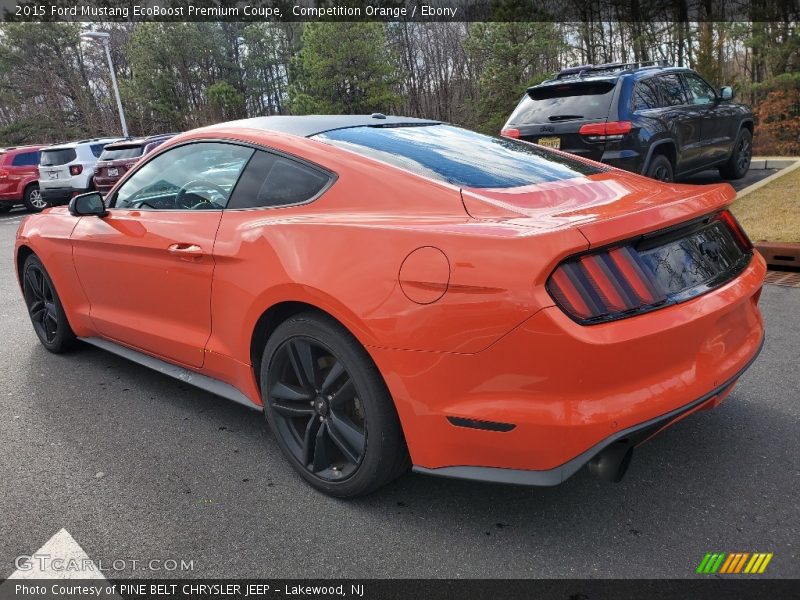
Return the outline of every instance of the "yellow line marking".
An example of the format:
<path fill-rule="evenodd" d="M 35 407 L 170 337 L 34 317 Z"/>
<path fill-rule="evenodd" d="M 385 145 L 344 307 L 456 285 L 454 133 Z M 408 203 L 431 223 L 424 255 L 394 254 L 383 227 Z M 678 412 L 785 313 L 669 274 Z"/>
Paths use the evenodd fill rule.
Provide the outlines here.
<path fill-rule="evenodd" d="M 773 556 L 773 553 L 768 553 L 765 558 L 758 571 L 759 574 L 764 572 L 767 566 L 771 560 Z"/>

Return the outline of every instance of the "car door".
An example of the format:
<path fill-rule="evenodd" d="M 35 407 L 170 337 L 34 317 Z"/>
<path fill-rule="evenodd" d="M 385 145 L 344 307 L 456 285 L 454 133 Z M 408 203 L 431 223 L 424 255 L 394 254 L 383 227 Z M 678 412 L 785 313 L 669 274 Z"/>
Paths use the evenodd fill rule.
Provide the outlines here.
<path fill-rule="evenodd" d="M 691 103 L 701 116 L 701 142 L 699 150 L 699 158 L 700 166 L 718 163 L 724 160 L 730 154 L 737 130 L 737 123 L 731 119 L 729 105 L 721 101 L 716 92 L 708 83 L 695 73 L 686 72 L 682 74 L 689 96 Z"/>
<path fill-rule="evenodd" d="M 102 336 L 172 361 L 199 368 L 204 363 L 204 349 L 211 330 L 211 286 L 214 263 L 212 252 L 222 213 L 242 170 L 254 151 L 250 147 L 222 142 L 196 142 L 173 147 L 153 157 L 134 172 L 109 199 L 109 208 L 107 217 L 81 217 L 72 234 L 74 265 L 90 303 L 90 318 Z"/>
<path fill-rule="evenodd" d="M 701 115 L 688 104 L 688 98 L 681 79 L 678 73 L 666 73 L 653 78 L 659 88 L 661 103 L 661 117 L 668 126 L 676 145 L 676 157 L 675 174 L 686 172 L 695 168 L 699 160 L 699 155 L 701 120 Z"/>
<path fill-rule="evenodd" d="M 37 180 L 38 176 L 39 151 L 27 151 L 16 154 L 12 159 L 9 171 L 9 180 L 12 180 L 15 185 L 15 189 L 18 190 L 21 199 L 25 187 L 30 183 Z"/>

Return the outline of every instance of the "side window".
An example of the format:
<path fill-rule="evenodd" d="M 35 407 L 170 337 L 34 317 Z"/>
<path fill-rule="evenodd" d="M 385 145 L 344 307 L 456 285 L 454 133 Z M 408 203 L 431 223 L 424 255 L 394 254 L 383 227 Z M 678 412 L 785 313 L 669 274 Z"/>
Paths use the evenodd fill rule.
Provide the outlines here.
<path fill-rule="evenodd" d="M 90 145 L 90 148 L 93 155 L 97 158 L 101 155 L 104 148 L 107 144 L 103 143 L 104 144 L 94 144 Z"/>
<path fill-rule="evenodd" d="M 113 201 L 113 208 L 175 210 L 222 209 L 226 207 L 231 193 L 243 168 L 255 150 L 244 146 L 220 142 L 201 142 L 183 145 L 169 150 L 143 165 L 122 185 Z"/>
<path fill-rule="evenodd" d="M 700 77 L 692 73 L 685 73 L 684 78 L 691 97 L 692 103 L 696 105 L 702 105 L 714 103 L 717 97 L 713 88 Z"/>
<path fill-rule="evenodd" d="M 668 74 L 655 78 L 658 82 L 660 88 L 662 101 L 662 106 L 678 106 L 687 104 L 685 92 L 680 77 L 676 74 Z"/>
<path fill-rule="evenodd" d="M 257 151 L 243 173 L 228 207 L 232 209 L 241 208 L 270 207 L 291 205 L 305 202 L 316 196 L 331 179 L 329 174 L 319 169 L 292 159 L 262 151 Z"/>
<path fill-rule="evenodd" d="M 31 166 L 38 165 L 39 161 L 39 152 L 26 152 L 15 155 L 12 160 L 12 166 Z"/>
<path fill-rule="evenodd" d="M 651 79 L 636 82 L 633 93 L 632 110 L 637 111 L 655 108 L 659 107 L 659 102 L 658 91 L 655 82 Z"/>

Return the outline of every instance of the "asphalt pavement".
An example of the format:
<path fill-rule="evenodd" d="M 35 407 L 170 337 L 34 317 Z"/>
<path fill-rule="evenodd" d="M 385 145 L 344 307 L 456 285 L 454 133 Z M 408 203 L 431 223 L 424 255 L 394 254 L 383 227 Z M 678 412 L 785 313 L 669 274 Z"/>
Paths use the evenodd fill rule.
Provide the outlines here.
<path fill-rule="evenodd" d="M 800 538 L 800 290 L 766 285 L 761 301 L 767 324 L 767 341 L 762 354 L 721 408 L 694 415 L 638 450 L 622 484 L 600 483 L 583 471 L 556 488 L 518 488 L 409 475 L 368 498 L 346 501 L 331 499 L 307 487 L 287 464 L 259 414 L 87 345 L 68 355 L 52 356 L 39 344 L 30 325 L 12 269 L 11 258 L 16 225 L 22 213 L 0 215 L 0 482 L 0 579 L 15 571 L 15 557 L 34 552 L 65 528 L 91 559 L 107 566 L 126 558 L 126 567 L 105 574 L 109 577 L 170 577 L 178 573 L 134 568 L 129 560 L 191 560 L 192 570 L 179 575 L 195 577 L 638 577 L 669 578 L 692 577 L 706 551 L 775 553 L 764 577 L 800 577 L 798 542 Z"/>

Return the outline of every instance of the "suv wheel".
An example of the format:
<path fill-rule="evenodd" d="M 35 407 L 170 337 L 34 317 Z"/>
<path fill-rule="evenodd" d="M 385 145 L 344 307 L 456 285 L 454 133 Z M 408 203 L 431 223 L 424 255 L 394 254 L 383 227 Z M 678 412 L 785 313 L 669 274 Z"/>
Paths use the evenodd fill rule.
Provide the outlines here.
<path fill-rule="evenodd" d="M 749 169 L 752 156 L 752 135 L 748 129 L 744 128 L 740 131 L 735 144 L 733 152 L 728 162 L 719 169 L 720 174 L 723 178 L 730 179 L 739 179 L 743 177 Z"/>
<path fill-rule="evenodd" d="M 47 204 L 39 187 L 38 184 L 30 184 L 25 190 L 23 197 L 23 203 L 30 212 L 39 212 L 46 208 Z"/>
<path fill-rule="evenodd" d="M 654 156 L 648 168 L 646 175 L 651 178 L 665 182 L 672 182 L 674 179 L 674 175 L 672 165 L 669 159 L 662 154 Z"/>

